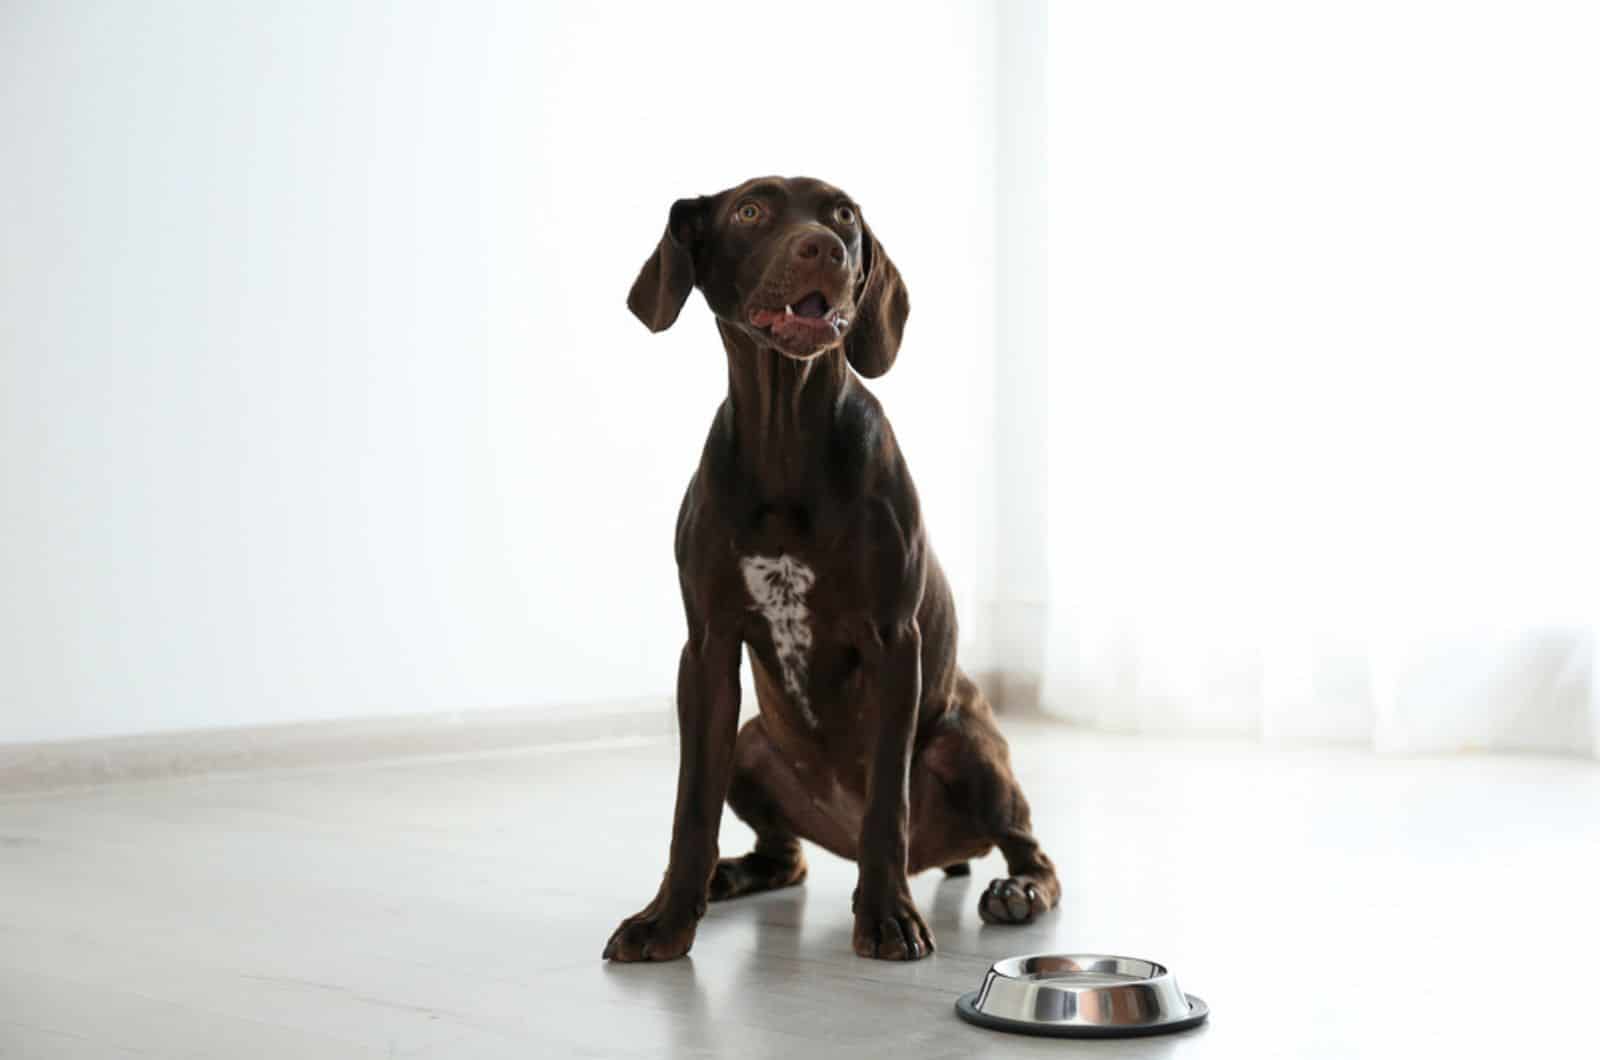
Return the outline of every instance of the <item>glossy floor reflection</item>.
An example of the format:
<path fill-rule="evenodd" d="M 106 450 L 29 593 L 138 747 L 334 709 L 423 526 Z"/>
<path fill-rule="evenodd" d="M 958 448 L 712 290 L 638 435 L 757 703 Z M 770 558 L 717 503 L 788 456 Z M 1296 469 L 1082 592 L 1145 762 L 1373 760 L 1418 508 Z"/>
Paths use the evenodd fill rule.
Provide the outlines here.
<path fill-rule="evenodd" d="M 645 743 L 154 784 L 0 802 L 0 1057 L 656 1057 L 955 1058 L 995 1056 L 1318 1057 L 1583 1053 L 1600 920 L 1600 765 L 1535 758 L 1379 759 L 1357 753 L 1269 751 L 1233 745 L 1148 742 L 1015 722 L 1006 725 L 1044 844 L 1067 882 L 1062 909 L 1026 929 L 982 926 L 974 909 L 979 890 L 1002 866 L 994 855 L 963 880 L 925 873 L 913 886 L 941 947 L 933 959 L 902 965 L 863 961 L 849 952 L 852 866 L 811 850 L 811 877 L 803 887 L 711 907 L 690 958 L 664 965 L 608 966 L 598 954 L 614 923 L 650 896 L 664 863 L 674 778 L 674 745 Z M 996 957 L 1040 950 L 1111 951 L 1161 960 L 1212 1007 L 1212 1023 L 1174 1038 L 1079 1043 L 1006 1037 L 958 1022 L 950 1007 Z M 723 848 L 741 850 L 749 834 L 730 817 Z"/>

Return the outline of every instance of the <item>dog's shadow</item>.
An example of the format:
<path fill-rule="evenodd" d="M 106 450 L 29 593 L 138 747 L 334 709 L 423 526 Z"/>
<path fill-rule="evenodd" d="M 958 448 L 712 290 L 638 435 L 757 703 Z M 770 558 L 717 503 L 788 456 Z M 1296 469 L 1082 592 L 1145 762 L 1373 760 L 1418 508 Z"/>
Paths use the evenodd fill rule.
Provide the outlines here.
<path fill-rule="evenodd" d="M 739 931 L 741 925 L 753 927 L 755 935 L 751 956 L 758 957 L 765 955 L 784 958 L 800 957 L 815 941 L 805 934 L 806 907 L 810 898 L 807 886 L 803 884 L 763 894 L 735 900 L 714 907 L 725 931 Z"/>
<path fill-rule="evenodd" d="M 692 955 L 676 960 L 659 963 L 604 963 L 609 1002 L 616 1010 L 630 1013 L 634 1032 L 641 1034 L 658 1033 L 670 1038 L 669 1054 L 689 1056 L 717 1055 L 724 1050 L 718 1020 L 708 997 L 705 983 L 697 975 Z"/>
<path fill-rule="evenodd" d="M 975 915 L 976 905 L 974 886 L 974 877 L 970 875 L 947 876 L 940 880 L 935 890 L 933 901 L 927 911 L 927 922 L 937 937 L 942 930 L 955 931 L 962 926 L 964 917 Z"/>
<path fill-rule="evenodd" d="M 819 954 L 852 953 L 853 916 L 847 894 L 839 901 L 824 901 L 804 884 L 716 906 L 723 931 L 736 931 L 738 922 L 754 927 L 754 945 L 747 952 L 747 966 L 794 960 L 813 960 Z M 926 920 L 936 937 L 943 931 L 953 936 L 962 931 L 967 921 L 976 917 L 977 890 L 971 876 L 942 878 L 934 888 L 931 903 L 923 892 L 919 902 Z M 819 903 L 816 920 L 808 929 L 806 922 L 807 904 L 813 900 Z"/>

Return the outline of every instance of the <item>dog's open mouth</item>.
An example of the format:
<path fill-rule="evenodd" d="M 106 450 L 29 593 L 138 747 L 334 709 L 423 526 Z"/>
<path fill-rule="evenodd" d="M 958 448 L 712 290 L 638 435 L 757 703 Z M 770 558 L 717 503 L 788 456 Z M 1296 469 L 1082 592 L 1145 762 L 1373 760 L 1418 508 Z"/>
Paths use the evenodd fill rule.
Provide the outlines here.
<path fill-rule="evenodd" d="M 827 299 L 820 291 L 814 290 L 780 308 L 756 308 L 749 313 L 750 324 L 770 334 L 786 352 L 811 353 L 817 352 L 839 339 L 849 322 Z"/>

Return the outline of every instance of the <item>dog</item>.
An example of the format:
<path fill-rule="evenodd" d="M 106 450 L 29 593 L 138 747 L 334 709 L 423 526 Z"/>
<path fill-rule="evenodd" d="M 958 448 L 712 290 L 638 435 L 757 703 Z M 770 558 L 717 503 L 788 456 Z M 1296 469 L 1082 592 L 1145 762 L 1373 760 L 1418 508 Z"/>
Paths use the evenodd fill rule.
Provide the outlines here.
<path fill-rule="evenodd" d="M 849 195 L 810 178 L 763 178 L 671 205 L 665 232 L 631 288 L 627 306 L 654 333 L 671 326 L 696 287 L 712 310 L 727 358 L 729 385 L 678 513 L 675 552 L 688 631 L 676 679 L 680 761 L 668 868 L 655 898 L 613 932 L 602 955 L 616 961 L 667 960 L 688 953 L 707 903 L 801 883 L 807 874 L 802 838 L 858 865 L 852 945 L 861 957 L 914 961 L 934 951 L 936 941 L 909 893 L 908 876 L 933 867 L 964 876 L 968 860 L 1000 848 L 1009 872 L 981 893 L 978 913 L 989 924 L 1024 924 L 1056 906 L 1061 892 L 1056 870 L 1031 833 L 1030 814 L 987 699 L 956 665 L 957 623 L 950 587 L 929 545 L 912 477 L 881 405 L 860 380 L 881 377 L 897 358 L 909 312 L 907 285 Z M 724 799 L 755 834 L 754 849 L 739 857 L 719 858 L 718 835 Z M 741 655 L 748 653 L 760 714 L 739 728 Z"/>

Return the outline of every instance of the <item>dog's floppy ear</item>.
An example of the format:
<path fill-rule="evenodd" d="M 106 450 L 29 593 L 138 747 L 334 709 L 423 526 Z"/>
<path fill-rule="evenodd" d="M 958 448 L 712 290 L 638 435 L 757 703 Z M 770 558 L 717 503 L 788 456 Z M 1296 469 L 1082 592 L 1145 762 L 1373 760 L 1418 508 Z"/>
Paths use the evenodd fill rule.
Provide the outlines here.
<path fill-rule="evenodd" d="M 908 290 L 897 269 L 871 231 L 863 221 L 862 237 L 863 277 L 856 301 L 856 316 L 845 338 L 845 352 L 850 364 L 863 377 L 874 378 L 886 372 L 895 361 L 909 310 Z"/>
<path fill-rule="evenodd" d="M 695 284 L 695 253 L 703 225 L 705 198 L 677 200 L 671 208 L 666 228 L 655 250 L 642 267 L 629 293 L 627 306 L 653 333 L 664 330 L 675 321 Z"/>

